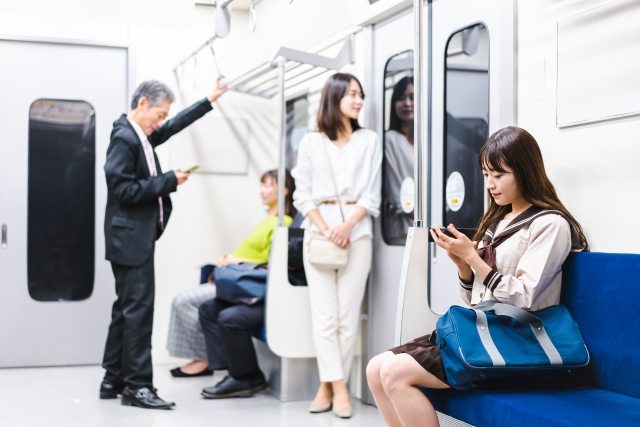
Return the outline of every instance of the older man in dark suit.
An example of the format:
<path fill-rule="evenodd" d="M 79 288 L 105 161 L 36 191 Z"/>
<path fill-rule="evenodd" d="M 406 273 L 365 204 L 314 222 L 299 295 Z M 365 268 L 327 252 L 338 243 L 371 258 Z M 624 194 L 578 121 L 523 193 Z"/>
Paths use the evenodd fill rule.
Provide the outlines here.
<path fill-rule="evenodd" d="M 213 109 L 212 105 L 227 88 L 220 88 L 219 79 L 210 95 L 181 112 L 174 118 L 164 123 L 174 98 L 172 91 L 164 84 L 156 81 L 144 81 L 134 93 L 130 113 L 122 116 L 114 123 L 105 166 L 108 193 L 105 220 L 106 259 L 110 261 L 115 278 L 117 299 L 112 307 L 112 319 L 107 339 L 103 363 L 106 372 L 100 391 L 100 398 L 109 399 L 121 394 L 123 405 L 147 408 L 168 409 L 175 405 L 160 398 L 153 386 L 151 344 L 154 304 L 154 260 L 155 242 L 166 228 L 172 209 L 169 195 L 188 179 L 189 173 L 177 169 L 163 174 L 154 149 Z"/>

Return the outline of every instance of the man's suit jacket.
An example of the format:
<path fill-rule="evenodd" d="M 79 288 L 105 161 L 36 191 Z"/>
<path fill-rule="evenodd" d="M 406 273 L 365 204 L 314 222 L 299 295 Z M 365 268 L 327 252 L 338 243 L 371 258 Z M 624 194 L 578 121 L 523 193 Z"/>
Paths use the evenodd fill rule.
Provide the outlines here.
<path fill-rule="evenodd" d="M 154 149 L 154 159 L 158 176 L 151 176 L 142 143 L 124 114 L 114 123 L 104 168 L 107 182 L 108 192 L 104 228 L 107 260 L 127 266 L 139 266 L 145 263 L 154 251 L 155 241 L 162 233 L 158 226 L 158 198 L 162 196 L 164 228 L 166 228 L 171 212 L 172 206 L 169 194 L 177 190 L 177 179 L 173 171 L 163 174 Z M 206 98 L 181 112 L 147 137 L 153 149 L 212 110 L 211 104 Z"/>

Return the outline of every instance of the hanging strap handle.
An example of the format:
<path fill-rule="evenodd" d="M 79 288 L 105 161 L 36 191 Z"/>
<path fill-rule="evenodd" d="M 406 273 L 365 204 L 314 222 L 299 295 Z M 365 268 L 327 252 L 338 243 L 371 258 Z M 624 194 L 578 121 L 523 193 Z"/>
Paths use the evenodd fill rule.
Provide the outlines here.
<path fill-rule="evenodd" d="M 343 223 L 346 222 L 342 206 L 341 200 L 339 196 L 339 193 L 331 161 L 328 150 L 324 141 L 322 143 L 327 159 L 329 166 L 330 171 L 336 194 L 336 198 L 337 198 Z"/>

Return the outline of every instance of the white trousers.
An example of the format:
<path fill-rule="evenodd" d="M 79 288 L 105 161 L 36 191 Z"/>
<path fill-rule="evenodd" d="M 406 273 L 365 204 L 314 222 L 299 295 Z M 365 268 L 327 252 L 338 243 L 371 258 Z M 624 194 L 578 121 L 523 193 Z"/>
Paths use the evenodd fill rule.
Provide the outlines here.
<path fill-rule="evenodd" d="M 338 270 L 318 269 L 308 262 L 308 245 L 304 244 L 304 265 L 309 289 L 314 340 L 317 356 L 320 378 L 321 382 L 330 382 L 340 380 L 348 381 L 355 348 L 361 306 L 372 261 L 372 239 L 368 236 L 364 236 L 351 243 L 348 264 L 343 268 Z"/>

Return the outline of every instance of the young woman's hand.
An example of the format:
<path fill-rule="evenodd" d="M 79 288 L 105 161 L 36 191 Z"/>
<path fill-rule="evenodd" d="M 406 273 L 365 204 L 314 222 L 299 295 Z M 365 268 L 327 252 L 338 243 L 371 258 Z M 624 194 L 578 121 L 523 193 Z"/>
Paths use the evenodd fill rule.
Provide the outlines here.
<path fill-rule="evenodd" d="M 230 255 L 232 254 L 225 254 L 218 258 L 217 265 L 218 267 L 222 267 L 228 264 L 228 257 L 232 256 Z"/>
<path fill-rule="evenodd" d="M 248 260 L 234 257 L 231 253 L 227 257 L 227 265 L 232 264 L 239 264 L 244 262 L 248 262 Z"/>
<path fill-rule="evenodd" d="M 350 223 L 346 222 L 342 224 L 332 229 L 331 229 L 329 237 L 330 240 L 343 249 L 345 249 L 349 246 L 350 242 L 350 235 L 353 227 Z"/>
<path fill-rule="evenodd" d="M 447 250 L 446 253 L 448 256 L 456 266 L 461 267 L 468 266 L 468 264 L 461 258 L 451 252 L 452 251 Z"/>
<path fill-rule="evenodd" d="M 468 265 L 468 260 L 477 254 L 476 252 L 477 242 L 473 242 L 465 235 L 456 230 L 452 223 L 447 228 L 456 238 L 452 238 L 444 234 L 440 229 L 440 227 L 433 227 L 430 231 L 435 242 L 439 247 L 443 248 L 454 263 L 458 266 L 463 266 Z"/>
<path fill-rule="evenodd" d="M 247 262 L 247 260 L 234 257 L 232 254 L 226 254 L 222 256 L 218 259 L 217 267 L 222 267 L 231 264 L 239 264 L 243 262 Z"/>

